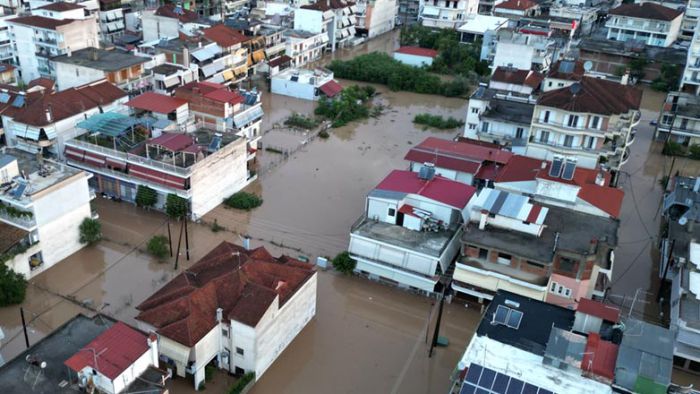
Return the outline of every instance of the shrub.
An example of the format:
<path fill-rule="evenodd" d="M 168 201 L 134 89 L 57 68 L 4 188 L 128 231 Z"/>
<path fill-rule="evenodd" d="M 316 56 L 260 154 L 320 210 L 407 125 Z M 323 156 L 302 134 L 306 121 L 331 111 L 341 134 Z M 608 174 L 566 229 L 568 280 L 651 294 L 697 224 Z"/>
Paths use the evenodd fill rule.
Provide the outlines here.
<path fill-rule="evenodd" d="M 414 123 L 425 125 L 436 128 L 441 129 L 451 129 L 463 126 L 464 123 L 454 117 L 450 117 L 446 119 L 441 116 L 437 115 L 432 115 L 427 113 L 423 113 L 415 116 L 413 120 Z"/>
<path fill-rule="evenodd" d="M 224 200 L 225 205 L 232 208 L 246 210 L 250 210 L 258 207 L 263 204 L 263 199 L 254 194 L 246 192 L 241 192 L 236 193 Z"/>
<path fill-rule="evenodd" d="M 318 136 L 323 139 L 325 139 L 329 138 L 330 135 L 327 130 L 323 130 L 319 132 Z"/>
<path fill-rule="evenodd" d="M 142 185 L 138 185 L 137 192 L 135 198 L 135 202 L 139 207 L 150 208 L 154 206 L 157 202 L 158 197 L 157 196 L 157 192 L 149 187 Z"/>
<path fill-rule="evenodd" d="M 354 270 L 356 266 L 356 261 L 350 257 L 349 252 L 345 251 L 336 256 L 332 261 L 333 267 L 340 272 L 346 274 L 351 274 Z"/>
<path fill-rule="evenodd" d="M 169 255 L 169 251 L 168 238 L 162 235 L 156 235 L 149 240 L 147 244 L 147 251 L 152 255 L 158 259 L 163 260 Z"/>
<path fill-rule="evenodd" d="M 214 373 L 215 371 L 215 367 L 211 365 L 207 365 L 206 367 L 205 365 L 205 380 L 206 382 L 210 382 L 213 378 Z"/>
<path fill-rule="evenodd" d="M 219 225 L 217 220 L 215 217 L 214 221 L 211 226 L 211 231 L 216 233 L 225 229 L 224 227 Z"/>
<path fill-rule="evenodd" d="M 682 145 L 676 142 L 672 141 L 667 141 L 663 148 L 662 152 L 664 155 L 675 156 L 682 155 L 683 153 L 683 149 Z"/>
<path fill-rule="evenodd" d="M 357 85 L 353 85 L 344 89 L 336 99 L 321 98 L 315 111 L 316 114 L 331 120 L 333 127 L 340 127 L 354 120 L 367 118 L 369 115 L 369 109 L 367 103 L 372 94 L 374 94 L 374 90 L 361 87 Z"/>
<path fill-rule="evenodd" d="M 167 195 L 166 199 L 165 210 L 167 215 L 172 219 L 178 219 L 182 218 L 186 216 L 188 211 L 188 205 L 187 200 L 172 193 Z"/>
<path fill-rule="evenodd" d="M 249 383 L 255 379 L 255 372 L 249 372 L 244 375 L 233 385 L 229 388 L 228 394 L 240 394 L 243 390 Z"/>
<path fill-rule="evenodd" d="M 318 126 L 320 122 L 317 120 L 297 113 L 293 113 L 284 123 L 288 126 L 293 127 L 297 127 L 307 129 L 313 129 Z"/>
<path fill-rule="evenodd" d="M 694 159 L 695 160 L 700 160 L 700 145 L 696 144 L 691 144 L 688 150 L 690 158 Z"/>
<path fill-rule="evenodd" d="M 95 219 L 89 218 L 85 218 L 79 227 L 79 239 L 80 243 L 91 245 L 101 240 L 102 236 L 101 229 L 101 225 L 99 221 Z"/>
<path fill-rule="evenodd" d="M 26 293 L 27 282 L 24 276 L 14 271 L 4 263 L 0 263 L 0 307 L 18 304 L 24 301 Z"/>

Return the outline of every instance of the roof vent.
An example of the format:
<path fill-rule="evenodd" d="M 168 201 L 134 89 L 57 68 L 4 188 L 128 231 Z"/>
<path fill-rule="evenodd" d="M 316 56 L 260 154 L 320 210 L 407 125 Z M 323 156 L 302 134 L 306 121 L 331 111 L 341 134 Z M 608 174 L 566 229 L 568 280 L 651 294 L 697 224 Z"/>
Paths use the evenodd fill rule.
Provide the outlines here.
<path fill-rule="evenodd" d="M 581 85 L 579 83 L 575 83 L 570 86 L 570 90 L 573 95 L 576 95 L 580 93 L 582 89 Z"/>
<path fill-rule="evenodd" d="M 420 169 L 418 175 L 420 179 L 427 180 L 431 180 L 434 178 L 435 174 L 435 169 L 433 165 L 429 163 L 425 163 Z"/>
<path fill-rule="evenodd" d="M 562 170 L 564 161 L 563 157 L 559 156 L 554 156 L 550 169 L 549 174 L 550 177 L 556 178 L 560 177 Z"/>
<path fill-rule="evenodd" d="M 566 180 L 572 180 L 574 176 L 576 165 L 576 160 L 574 159 L 566 159 L 563 170 L 562 174 L 562 178 Z"/>

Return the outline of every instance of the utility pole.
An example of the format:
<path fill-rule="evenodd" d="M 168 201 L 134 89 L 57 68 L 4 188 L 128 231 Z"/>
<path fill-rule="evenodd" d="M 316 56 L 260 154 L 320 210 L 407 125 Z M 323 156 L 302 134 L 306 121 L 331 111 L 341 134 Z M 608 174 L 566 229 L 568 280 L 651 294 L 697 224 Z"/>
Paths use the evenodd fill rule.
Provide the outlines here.
<path fill-rule="evenodd" d="M 24 336 L 25 340 L 26 348 L 28 348 L 30 347 L 25 318 L 24 311 L 23 307 L 20 307 L 21 321 L 22 323 Z"/>
<path fill-rule="evenodd" d="M 171 259 L 173 256 L 172 241 L 171 234 L 170 221 L 168 218 L 167 225 L 168 239 L 169 245 L 169 249 Z"/>
<path fill-rule="evenodd" d="M 664 268 L 664 272 L 658 290 L 656 299 L 657 303 L 660 301 L 662 293 L 665 288 L 665 285 L 668 271 L 670 266 L 674 260 L 673 255 L 675 243 L 675 239 L 672 239 L 670 244 L 669 253 L 668 259 L 666 261 L 666 265 Z M 688 220 L 693 220 L 692 218 Z"/>
<path fill-rule="evenodd" d="M 181 242 L 182 241 L 183 229 L 184 226 L 181 222 L 181 226 L 179 236 L 177 249 L 175 259 L 175 264 L 174 268 L 177 272 L 178 266 L 180 252 Z"/>
<path fill-rule="evenodd" d="M 188 224 L 187 226 L 188 219 L 188 215 L 186 214 L 183 218 L 184 224 L 185 238 L 185 242 L 186 258 L 189 262 L 190 258 L 189 244 L 188 229 Z"/>
<path fill-rule="evenodd" d="M 451 283 L 450 279 L 446 285 L 444 286 L 440 301 L 436 323 L 436 324 L 429 352 L 429 358 L 433 357 L 432 356 L 433 350 L 436 345 L 438 340 L 441 321 L 445 298 L 447 294 L 448 289 Z"/>

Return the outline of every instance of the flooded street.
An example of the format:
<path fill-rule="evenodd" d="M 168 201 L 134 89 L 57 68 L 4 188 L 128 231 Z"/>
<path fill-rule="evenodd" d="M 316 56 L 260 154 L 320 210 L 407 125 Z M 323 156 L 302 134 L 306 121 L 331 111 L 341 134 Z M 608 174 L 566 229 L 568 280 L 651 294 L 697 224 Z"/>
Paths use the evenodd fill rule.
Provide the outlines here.
<path fill-rule="evenodd" d="M 248 213 L 219 206 L 204 217 L 202 223 L 189 225 L 190 260 L 186 259 L 183 240 L 178 269 L 174 270 L 175 257 L 160 263 L 144 252 L 146 241 L 154 235 L 168 235 L 166 216 L 125 204 L 97 198 L 93 203 L 101 218 L 104 240 L 77 253 L 31 281 L 25 303 L 31 344 L 77 314 L 99 311 L 134 324 L 135 306 L 224 240 L 240 243 L 240 235 L 251 235 L 253 247 L 264 245 L 273 255 L 286 254 L 297 257 L 333 256 L 347 248 L 351 226 L 364 210 L 366 194 L 392 169 L 409 167 L 403 158 L 409 147 L 430 136 L 451 139 L 462 130 L 437 131 L 412 124 L 414 115 L 425 112 L 464 119 L 468 100 L 390 91 L 384 86 L 375 85 L 379 94 L 377 101 L 387 108 L 380 116 L 331 130 L 329 139 L 307 140 L 307 135 L 276 129 L 263 137 L 264 146 L 297 147 L 287 156 L 262 149 L 257 152 L 258 165 L 266 169 L 248 189 L 262 196 L 264 205 Z M 449 378 L 480 318 L 478 311 L 456 302 L 445 307 L 441 334 L 450 340 L 448 348 L 438 348 L 430 359 L 426 342 L 437 312 L 431 300 L 361 279 L 321 271 L 318 280 L 317 315 L 264 374 L 251 393 L 447 393 Z M 634 314 L 658 319 L 658 310 L 653 302 L 658 279 L 656 249 L 662 191 L 657 181 L 671 170 L 671 158 L 660 155 L 660 144 L 652 142 L 652 129 L 648 121 L 657 117 L 661 94 L 645 94 L 645 112 L 619 185 L 626 190 L 610 300 L 629 310 L 636 292 Z M 313 102 L 265 93 L 263 131 L 282 123 L 291 113 L 311 114 L 315 106 Z M 25 349 L 18 307 L 0 308 L 0 324 L 6 336 L 0 348 L 0 355 L 7 360 Z M 370 51 L 392 51 L 399 43 L 395 31 L 354 49 L 340 51 L 329 57 L 346 58 Z M 673 171 L 697 176 L 700 162 L 677 159 Z M 232 381 L 219 373 L 207 390 L 219 393 Z M 170 387 L 174 394 L 193 392 L 188 382 L 178 378 Z M 176 247 L 181 224 L 171 222 L 170 229 Z M 214 233 L 209 225 L 215 221 L 225 229 Z M 345 87 L 356 82 L 340 80 Z"/>

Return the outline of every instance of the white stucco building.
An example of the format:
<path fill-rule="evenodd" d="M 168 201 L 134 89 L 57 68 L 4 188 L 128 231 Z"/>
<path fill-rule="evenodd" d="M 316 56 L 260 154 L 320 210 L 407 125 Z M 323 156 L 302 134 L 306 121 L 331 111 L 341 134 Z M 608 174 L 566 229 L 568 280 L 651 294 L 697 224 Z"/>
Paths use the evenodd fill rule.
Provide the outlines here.
<path fill-rule="evenodd" d="M 398 4 L 397 0 L 364 0 L 356 2 L 357 13 L 355 14 L 356 20 L 356 27 L 358 32 L 366 34 L 368 39 L 370 39 L 394 29 L 398 13 Z"/>
<path fill-rule="evenodd" d="M 449 29 L 455 29 L 464 23 L 469 16 L 478 14 L 479 0 L 421 0 L 418 19 L 423 26 L 436 28 Z"/>
<path fill-rule="evenodd" d="M 683 11 L 666 7 L 653 3 L 645 3 L 641 4 L 624 4 L 609 11 L 609 17 L 605 25 L 608 30 L 607 38 L 611 40 L 624 41 L 635 40 L 651 46 L 669 47 L 677 40 L 680 31 L 683 18 Z"/>
<path fill-rule="evenodd" d="M 343 89 L 338 83 L 334 81 L 332 72 L 325 69 L 305 69 L 291 68 L 271 76 L 271 93 L 278 94 L 308 100 L 317 100 L 324 95 L 329 96 L 325 91 L 336 94 L 340 92 L 337 88 Z"/>
<path fill-rule="evenodd" d="M 294 30 L 300 30 L 307 31 L 311 33 L 323 33 L 327 34 L 328 38 L 327 46 L 331 51 L 351 45 L 356 33 L 356 25 L 357 21 L 355 15 L 357 7 L 354 3 L 343 0 L 321 0 L 311 4 L 302 5 L 294 11 Z"/>
<path fill-rule="evenodd" d="M 323 32 L 313 33 L 308 31 L 296 30 L 287 30 L 282 34 L 285 38 L 285 55 L 291 58 L 291 67 L 302 67 L 308 63 L 313 62 L 320 59 L 330 41 L 329 36 Z"/>
<path fill-rule="evenodd" d="M 14 256 L 5 263 L 15 271 L 22 274 L 28 279 L 33 277 L 84 247 L 79 241 L 79 232 L 78 228 L 84 219 L 92 217 L 90 202 L 94 196 L 88 188 L 89 173 L 69 168 L 60 163 L 46 160 L 37 161 L 36 156 L 17 150 L 7 150 L 7 154 L 0 154 L 0 182 L 11 185 L 0 193 L 0 203 L 3 208 L 11 207 L 14 211 L 0 210 L 0 235 L 7 250 L 1 251 Z"/>
<path fill-rule="evenodd" d="M 161 357 L 177 376 L 185 377 L 187 373 L 194 375 L 194 388 L 204 381 L 204 367 L 214 359 L 219 368 L 230 373 L 241 374 L 253 371 L 258 380 L 281 353 L 315 315 L 317 276 L 311 265 L 286 256 L 274 258 L 263 248 L 249 250 L 224 241 L 185 272 L 175 278 L 137 307 L 140 312 L 136 318 L 143 330 L 158 332 Z M 196 302 L 201 299 L 211 299 L 212 295 L 217 302 Z M 180 307 L 182 303 L 187 306 L 185 311 Z M 188 330 L 178 329 L 187 325 Z"/>
<path fill-rule="evenodd" d="M 495 51 L 491 65 L 494 69 L 497 67 L 512 67 L 517 69 L 530 70 L 528 69 L 539 70 L 546 69 L 552 64 L 555 50 L 555 42 L 547 35 L 535 34 L 525 30 L 525 31 L 513 29 L 500 29 L 497 34 L 495 45 Z"/>

